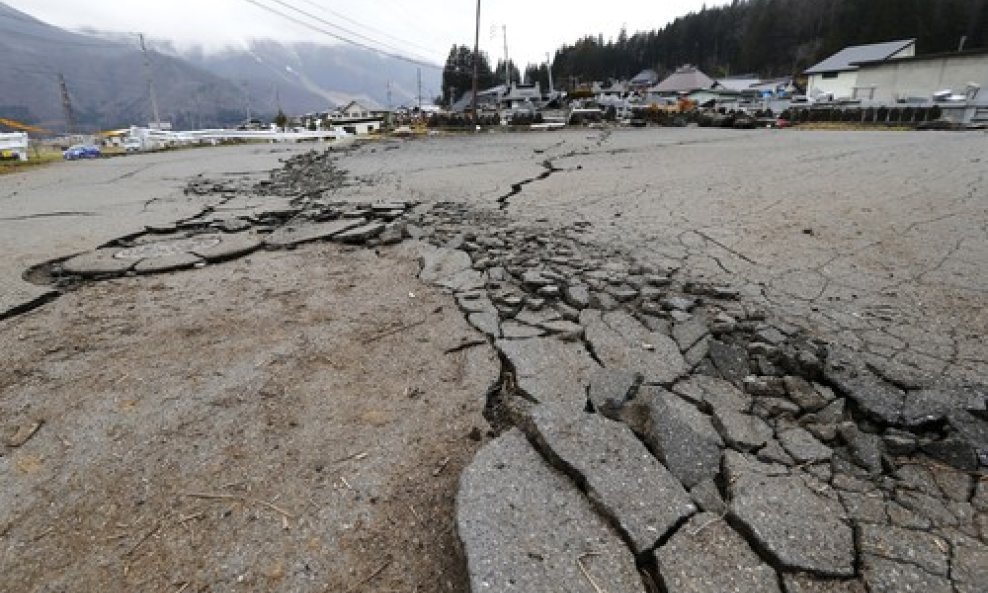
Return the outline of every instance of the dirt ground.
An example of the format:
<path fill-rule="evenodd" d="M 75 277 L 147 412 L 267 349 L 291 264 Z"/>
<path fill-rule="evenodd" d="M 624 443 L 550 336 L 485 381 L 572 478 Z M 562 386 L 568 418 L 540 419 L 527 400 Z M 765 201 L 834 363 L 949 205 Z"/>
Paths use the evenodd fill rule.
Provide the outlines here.
<path fill-rule="evenodd" d="M 207 269 L 89 284 L 39 310 L 0 323 L 0 430 L 0 592 L 61 592 L 336 591 L 467 591 L 453 524 L 453 504 L 459 473 L 487 437 L 482 413 L 485 392 L 497 375 L 497 360 L 487 343 L 456 350 L 477 338 L 449 298 L 418 282 L 416 257 L 408 246 L 393 248 L 389 255 L 322 244 L 283 252 L 265 252 Z"/>

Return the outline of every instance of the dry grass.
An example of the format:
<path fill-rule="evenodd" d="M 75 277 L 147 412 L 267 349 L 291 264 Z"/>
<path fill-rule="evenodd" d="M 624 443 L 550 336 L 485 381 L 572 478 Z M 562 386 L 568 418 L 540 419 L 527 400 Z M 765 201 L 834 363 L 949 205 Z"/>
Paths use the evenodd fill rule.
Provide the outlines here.
<path fill-rule="evenodd" d="M 808 122 L 794 125 L 792 129 L 818 131 L 911 131 L 915 130 L 915 126 L 892 124 L 885 125 L 872 123 L 866 124 L 855 122 Z"/>
<path fill-rule="evenodd" d="M 0 175 L 8 174 L 46 165 L 62 159 L 62 155 L 60 151 L 44 149 L 39 151 L 32 149 L 29 153 L 29 161 L 9 160 L 0 161 Z"/>

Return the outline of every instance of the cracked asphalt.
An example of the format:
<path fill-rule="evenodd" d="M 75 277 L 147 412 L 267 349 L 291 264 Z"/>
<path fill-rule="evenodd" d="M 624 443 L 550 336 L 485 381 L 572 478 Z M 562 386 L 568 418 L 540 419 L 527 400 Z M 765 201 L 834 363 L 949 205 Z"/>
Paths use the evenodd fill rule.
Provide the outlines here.
<path fill-rule="evenodd" d="M 155 153 L 94 161 L 60 163 L 43 168 L 0 177 L 0 294 L 0 318 L 45 299 L 51 289 L 23 281 L 22 274 L 31 266 L 91 249 L 124 234 L 142 230 L 146 225 L 167 224 L 195 214 L 208 204 L 202 196 L 187 196 L 183 191 L 189 179 L 198 175 L 223 179 L 262 178 L 284 158 L 314 148 L 310 145 L 254 145 Z"/>
<path fill-rule="evenodd" d="M 697 279 L 737 286 L 744 296 L 791 322 L 815 328 L 822 336 L 875 356 L 914 365 L 934 373 L 974 379 L 988 375 L 986 296 L 988 287 L 988 184 L 988 135 L 981 133 L 751 131 L 654 128 L 619 131 L 579 130 L 555 133 L 489 134 L 408 142 L 382 159 L 380 147 L 367 146 L 350 153 L 339 162 L 362 186 L 347 189 L 343 198 L 361 200 L 384 194 L 425 202 L 451 200 L 503 211 L 512 218 L 558 226 L 589 221 L 588 239 L 626 249 L 644 262 L 675 263 Z"/>
<path fill-rule="evenodd" d="M 673 271 L 685 294 L 726 295 L 747 320 L 771 316 L 780 340 L 790 323 L 851 348 L 854 357 L 897 361 L 956 379 L 985 380 L 986 207 L 983 158 L 988 135 L 652 129 L 464 136 L 372 142 L 318 160 L 309 155 L 257 186 L 279 159 L 313 147 L 256 146 L 152 155 L 51 168 L 0 181 L 0 244 L 8 255 L 0 268 L 0 340 L 12 355 L 0 378 L 9 437 L 0 457 L 0 471 L 15 480 L 0 520 L 0 566 L 12 567 L 17 590 L 54 578 L 47 561 L 53 550 L 71 550 L 54 577 L 90 587 L 199 588 L 199 583 L 305 590 L 354 590 L 373 580 L 405 590 L 429 582 L 464 591 L 466 575 L 455 550 L 451 507 L 456 477 L 483 440 L 478 395 L 485 392 L 495 417 L 514 389 L 583 394 L 551 383 L 582 381 L 568 364 L 616 368 L 630 360 L 644 371 L 671 366 L 652 336 L 632 318 L 579 315 L 579 325 L 537 315 L 542 303 L 502 321 L 493 303 L 508 305 L 509 292 L 474 295 L 484 244 L 500 254 L 508 237 L 526 251 L 508 269 L 570 259 L 577 245 L 595 260 L 585 278 L 592 285 L 634 257 L 635 275 L 666 287 Z M 328 246 L 258 251 L 233 262 L 156 277 L 123 277 L 84 284 L 31 315 L 13 314 L 51 293 L 20 278 L 25 269 L 141 230 L 210 215 L 208 208 L 246 210 L 248 185 L 276 209 L 301 196 L 322 217 L 327 202 L 426 202 L 408 212 L 407 237 L 428 233 L 434 246 Z M 874 590 L 924 550 L 921 578 L 949 576 L 961 592 L 983 556 L 953 557 L 969 542 L 916 535 L 903 552 L 887 549 L 888 530 L 853 533 L 839 522 L 840 506 L 868 525 L 874 513 L 833 497 L 821 505 L 811 484 L 774 474 L 750 497 L 732 476 L 726 487 L 737 522 L 765 525 L 761 505 L 774 496 L 797 524 L 762 533 L 756 547 L 785 554 L 768 563 L 843 578 L 861 572 Z M 778 436 L 793 474 L 857 494 L 842 458 L 806 470 L 804 460 L 838 453 L 794 434 L 788 420 L 761 434 L 726 411 L 714 409 L 715 424 L 704 429 L 740 452 Z M 965 506 L 956 515 L 984 538 L 982 518 L 972 521 L 983 487 L 938 465 L 925 485 L 912 479 L 909 460 L 881 484 L 896 501 L 937 515 L 936 526 L 953 526 L 959 519 L 916 493 L 924 488 Z M 901 444 L 904 410 L 895 409 L 893 419 L 843 423 L 821 438 L 880 474 L 880 442 Z M 781 380 L 748 383 L 746 346 L 717 340 L 709 345 L 708 369 L 754 391 L 807 395 Z M 494 311 L 494 344 L 476 339 L 447 296 L 413 279 L 420 264 L 419 280 L 454 290 L 462 313 Z M 816 548 L 789 544 L 787 530 L 841 536 L 839 549 L 860 557 L 816 558 Z M 884 399 L 839 373 L 825 377 L 871 414 L 885 419 Z M 654 449 L 691 438 L 702 446 L 704 416 L 694 410 L 687 434 L 658 434 L 627 420 Z M 665 323 L 669 356 L 682 362 L 690 342 L 684 322 Z M 550 283 L 531 270 L 515 274 L 533 294 L 558 296 L 562 272 Z M 697 392 L 654 394 L 650 414 L 667 417 Z M 754 484 L 764 468 L 735 453 L 722 467 Z M 586 332 L 587 348 L 531 336 L 574 329 Z M 554 440 L 553 417 L 538 425 L 545 450 L 585 444 Z M 687 570 L 656 557 L 663 579 Z M 935 430 L 915 443 L 958 444 Z M 684 486 L 688 466 L 663 460 Z M 888 506 L 876 524 L 900 526 Z M 774 423 L 775 412 L 752 405 L 752 413 Z M 670 550 L 694 545 L 680 533 Z M 533 244 L 547 248 L 546 259 L 533 258 Z M 626 561 L 626 578 L 638 585 L 633 564 Z M 814 505 L 822 511 L 805 523 L 804 510 Z M 512 354 L 507 346 L 524 343 L 534 348 Z M 503 353 L 500 380 L 492 347 Z M 580 417 L 587 406 L 581 394 L 574 402 Z M 132 248 L 157 252 L 165 247 L 152 243 Z M 807 411 L 824 403 L 800 399 Z"/>

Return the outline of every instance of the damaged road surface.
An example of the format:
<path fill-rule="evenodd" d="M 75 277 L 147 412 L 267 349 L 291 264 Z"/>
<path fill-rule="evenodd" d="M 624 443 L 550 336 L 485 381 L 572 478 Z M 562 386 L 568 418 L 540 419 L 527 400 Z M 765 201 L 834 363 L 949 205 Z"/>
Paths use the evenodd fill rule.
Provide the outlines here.
<path fill-rule="evenodd" d="M 929 282 L 900 280 L 895 291 L 875 285 L 885 248 L 845 254 L 849 267 L 869 261 L 861 271 L 861 301 L 824 292 L 801 299 L 780 299 L 777 249 L 791 248 L 790 274 L 839 246 L 746 241 L 752 220 L 740 218 L 741 241 L 725 240 L 721 221 L 702 225 L 697 208 L 663 198 L 667 189 L 710 205 L 709 187 L 654 188 L 636 168 L 675 147 L 724 160 L 711 177 L 742 163 L 735 142 L 765 143 L 761 132 L 649 131 L 640 134 L 564 133 L 549 149 L 544 135 L 512 135 L 365 144 L 341 154 L 313 152 L 291 159 L 265 179 L 220 182 L 202 177 L 185 188 L 204 205 L 198 212 L 56 257 L 32 268 L 27 277 L 63 295 L 41 309 L 0 321 L 0 345 L 17 354 L 0 376 L 0 416 L 8 420 L 0 470 L 11 488 L 0 491 L 0 570 L 28 590 L 46 584 L 113 590 L 488 591 L 886 593 L 909 591 L 983 593 L 988 577 L 988 402 L 982 334 L 958 332 L 957 300 L 938 302 L 913 318 L 907 294 L 928 294 Z M 832 136 L 806 135 L 796 160 L 833 152 Z M 909 146 L 915 136 L 862 135 L 880 147 Z M 976 275 L 950 293 L 984 304 Z M 854 285 L 845 273 L 812 264 L 844 291 Z M 925 331 L 929 339 L 898 346 L 891 338 Z M 952 352 L 926 356 L 929 344 L 952 344 Z M 780 205 L 757 203 L 763 225 L 773 209 Z M 958 208 L 983 197 L 974 185 Z M 923 327 L 945 319 L 945 337 Z M 600 169 L 606 161 L 626 163 L 619 173 Z M 638 186 L 608 199 L 600 190 Z M 656 218 L 624 216 L 640 206 Z"/>

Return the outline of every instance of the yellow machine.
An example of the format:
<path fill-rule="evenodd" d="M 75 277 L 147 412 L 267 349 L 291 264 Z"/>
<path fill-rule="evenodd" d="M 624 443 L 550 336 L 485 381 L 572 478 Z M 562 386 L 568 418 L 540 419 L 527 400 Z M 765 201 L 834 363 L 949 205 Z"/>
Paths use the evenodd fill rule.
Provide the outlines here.
<path fill-rule="evenodd" d="M 30 133 L 41 134 L 53 134 L 50 131 L 39 127 L 33 126 L 5 118 L 0 117 L 0 126 L 4 126 L 16 130 Z"/>

